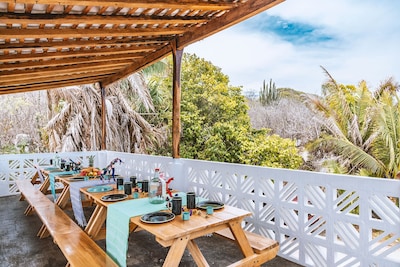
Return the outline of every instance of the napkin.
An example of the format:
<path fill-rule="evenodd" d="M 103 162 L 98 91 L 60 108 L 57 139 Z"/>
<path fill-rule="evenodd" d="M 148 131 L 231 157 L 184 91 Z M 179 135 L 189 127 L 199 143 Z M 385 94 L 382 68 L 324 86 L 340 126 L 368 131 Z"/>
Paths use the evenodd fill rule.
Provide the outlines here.
<path fill-rule="evenodd" d="M 92 186 L 99 185 L 114 183 L 113 181 L 107 180 L 88 180 L 90 181 L 71 182 L 70 185 L 70 197 L 73 211 L 75 219 L 80 226 L 86 226 L 87 222 L 83 211 L 81 195 L 80 189 L 84 187 L 88 187 Z"/>
<path fill-rule="evenodd" d="M 51 192 L 55 203 L 57 200 L 57 196 L 55 190 L 55 176 L 66 174 L 75 174 L 75 171 L 66 171 L 62 172 L 53 172 L 49 173 L 50 184 Z"/>
<path fill-rule="evenodd" d="M 129 226 L 130 218 L 152 212 L 155 212 L 166 209 L 166 203 L 158 204 L 151 204 L 148 198 L 142 198 L 138 199 L 123 201 L 109 205 L 107 209 L 106 232 L 106 250 L 108 255 L 122 267 L 126 267 L 126 261 L 128 246 Z"/>

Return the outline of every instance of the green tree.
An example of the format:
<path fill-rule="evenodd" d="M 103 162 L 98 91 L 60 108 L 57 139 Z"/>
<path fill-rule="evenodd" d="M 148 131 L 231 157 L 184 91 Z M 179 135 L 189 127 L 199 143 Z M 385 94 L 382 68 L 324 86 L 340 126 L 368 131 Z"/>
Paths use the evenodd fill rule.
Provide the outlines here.
<path fill-rule="evenodd" d="M 246 149 L 243 157 L 243 161 L 245 164 L 261 166 L 266 166 L 278 168 L 298 169 L 303 162 L 303 159 L 298 155 L 298 151 L 295 145 L 295 141 L 286 138 L 282 138 L 276 134 L 272 135 L 267 135 L 267 131 L 265 129 L 253 132 L 250 140 L 249 138 L 245 147 Z"/>
<path fill-rule="evenodd" d="M 217 161 L 283 167 L 298 168 L 302 161 L 293 143 L 276 136 L 269 136 L 267 130 L 256 131 L 251 128 L 250 119 L 247 113 L 248 107 L 240 87 L 230 86 L 228 76 L 222 73 L 221 69 L 194 55 L 185 53 L 182 60 L 181 85 L 182 94 L 181 99 L 181 117 L 182 131 L 180 147 L 181 157 Z M 159 85 L 159 90 L 170 94 L 172 90 L 172 82 L 169 78 L 162 81 L 163 86 Z M 259 151 L 261 155 L 250 151 L 262 145 L 264 149 Z M 276 163 L 278 159 L 282 162 L 294 160 L 292 164 L 285 165 Z M 291 150 L 281 149 L 286 141 Z M 264 160 L 253 160 L 248 157 L 260 157 Z M 274 154 L 270 161 L 265 159 Z"/>

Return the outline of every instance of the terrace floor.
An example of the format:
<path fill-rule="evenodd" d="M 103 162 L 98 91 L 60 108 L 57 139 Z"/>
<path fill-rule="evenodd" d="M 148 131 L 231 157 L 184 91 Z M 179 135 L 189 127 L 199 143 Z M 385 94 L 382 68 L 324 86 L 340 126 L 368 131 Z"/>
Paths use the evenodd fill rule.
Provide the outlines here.
<path fill-rule="evenodd" d="M 53 242 L 51 237 L 43 239 L 39 239 L 36 235 L 41 225 L 41 221 L 36 215 L 26 216 L 23 213 L 28 204 L 24 201 L 19 201 L 19 196 L 9 196 L 7 197 L 0 197 L 0 219 L 1 217 L 0 234 L 1 238 L 0 245 L 0 266 L 14 267 L 27 266 L 38 266 L 42 267 L 65 266 L 67 262 L 59 248 Z M 163 260 L 168 252 L 168 248 L 164 248 L 155 241 L 154 237 L 144 231 L 139 231 L 130 237 L 127 264 L 129 266 L 162 266 Z M 210 266 L 226 266 L 235 261 L 240 259 L 241 253 L 233 242 L 230 242 L 223 238 L 214 235 L 209 237 L 202 237 L 197 240 L 198 245 L 209 262 Z M 261 266 L 290 267 L 298 267 L 299 265 L 276 256 L 276 258 Z M 196 266 L 189 253 L 186 250 L 180 266 Z M 105 250 L 105 240 L 96 242 Z M 85 208 L 85 213 L 89 216 L 93 209 L 91 208 Z M 70 217 L 73 211 L 66 211 Z"/>

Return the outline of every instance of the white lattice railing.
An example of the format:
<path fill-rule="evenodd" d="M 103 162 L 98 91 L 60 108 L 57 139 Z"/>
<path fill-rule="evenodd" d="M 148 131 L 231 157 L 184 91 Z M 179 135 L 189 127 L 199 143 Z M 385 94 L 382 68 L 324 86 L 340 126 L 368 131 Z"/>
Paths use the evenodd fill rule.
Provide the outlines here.
<path fill-rule="evenodd" d="M 149 178 L 156 166 L 165 172 L 167 177 L 175 177 L 171 185 L 175 189 L 197 192 L 197 194 L 251 211 L 254 215 L 247 218 L 244 227 L 250 230 L 280 241 L 280 256 L 302 265 L 311 266 L 400 266 L 400 211 L 398 202 L 400 197 L 400 181 L 302 171 L 279 169 L 213 162 L 152 156 L 106 151 L 100 152 L 84 152 L 63 154 L 60 156 L 81 160 L 85 166 L 89 155 L 96 155 L 95 166 L 105 166 L 114 158 L 121 158 L 124 163 L 116 166 L 117 174 L 124 176 L 138 175 L 139 179 Z M 34 173 L 34 165 L 47 163 L 54 154 L 30 154 L 26 155 L 0 155 L 0 195 L 16 194 L 15 179 L 29 179 Z"/>

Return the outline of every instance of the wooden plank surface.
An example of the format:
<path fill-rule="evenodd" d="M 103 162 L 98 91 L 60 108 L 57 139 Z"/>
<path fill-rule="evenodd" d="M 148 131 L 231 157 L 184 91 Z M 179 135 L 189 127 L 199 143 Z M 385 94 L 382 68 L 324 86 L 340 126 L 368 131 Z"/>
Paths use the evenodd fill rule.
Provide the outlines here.
<path fill-rule="evenodd" d="M 82 231 L 78 231 L 71 233 L 60 233 L 58 232 L 53 235 L 55 241 L 62 251 L 71 266 L 75 267 L 81 267 L 88 266 L 92 267 L 96 266 L 101 267 L 111 267 L 118 266 L 87 234 Z"/>

